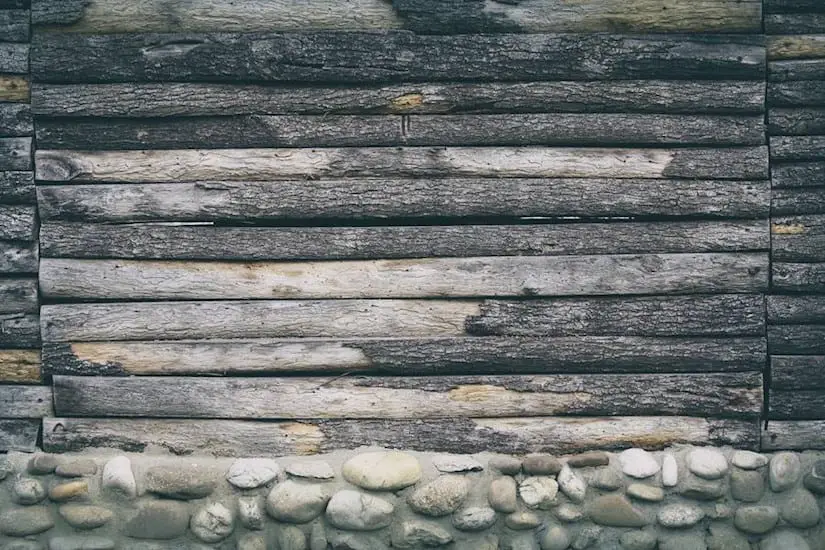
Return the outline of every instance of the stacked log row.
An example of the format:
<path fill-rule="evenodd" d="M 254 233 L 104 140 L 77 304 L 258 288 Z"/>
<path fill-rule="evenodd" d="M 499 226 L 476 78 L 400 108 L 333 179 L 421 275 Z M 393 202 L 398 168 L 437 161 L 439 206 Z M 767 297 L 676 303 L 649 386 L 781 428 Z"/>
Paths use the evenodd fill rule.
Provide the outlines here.
<path fill-rule="evenodd" d="M 766 26 L 769 62 L 768 113 L 772 166 L 772 292 L 778 295 L 769 297 L 769 345 L 771 357 L 770 410 L 766 444 L 772 446 L 777 441 L 785 442 L 796 437 L 796 446 L 814 445 L 825 446 L 825 387 L 821 382 L 825 361 L 825 243 L 825 33 L 825 5 L 819 2 L 772 0 L 766 3 Z M 812 430 L 821 435 L 812 438 Z"/>
<path fill-rule="evenodd" d="M 555 432 L 560 447 L 610 427 L 606 445 L 655 447 L 678 441 L 758 446 L 766 347 L 764 294 L 768 288 L 770 187 L 764 121 L 765 47 L 760 38 L 743 34 L 620 34 L 641 24 L 614 22 L 619 3 L 604 0 L 599 15 L 569 7 L 565 17 L 530 17 L 507 3 L 494 15 L 474 3 L 358 2 L 345 13 L 278 1 L 251 13 L 204 0 L 172 13 L 154 11 L 155 2 L 135 2 L 133 12 L 106 0 L 73 4 L 39 0 L 34 3 L 33 96 L 37 132 L 36 175 L 41 219 L 43 364 L 54 383 L 56 414 L 85 420 L 62 423 L 58 441 L 45 432 L 44 446 L 84 441 L 97 430 L 99 446 L 151 418 L 155 430 L 180 430 L 192 418 L 192 437 L 219 438 L 222 432 L 197 434 L 204 421 L 255 428 L 265 421 L 302 441 L 347 427 L 345 446 L 372 443 L 398 447 L 454 449 L 496 437 L 498 451 L 553 450 Z M 682 15 L 669 19 L 658 5 L 651 31 L 756 31 L 761 21 L 758 3 L 714 0 L 681 6 Z"/>

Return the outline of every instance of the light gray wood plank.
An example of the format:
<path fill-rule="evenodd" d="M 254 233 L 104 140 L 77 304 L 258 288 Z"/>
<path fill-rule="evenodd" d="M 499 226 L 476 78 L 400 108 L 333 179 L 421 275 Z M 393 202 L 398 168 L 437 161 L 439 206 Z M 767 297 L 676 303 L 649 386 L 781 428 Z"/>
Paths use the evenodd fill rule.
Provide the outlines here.
<path fill-rule="evenodd" d="M 0 239 L 4 240 L 33 241 L 37 239 L 37 216 L 36 207 L 32 206 L 22 206 L 0 205 Z"/>
<path fill-rule="evenodd" d="M 0 73 L 15 74 L 25 74 L 29 72 L 29 44 L 17 43 L 8 43 L 0 42 Z"/>
<path fill-rule="evenodd" d="M 767 99 L 769 105 L 780 107 L 814 106 L 825 105 L 825 81 L 798 81 L 796 82 L 785 82 L 769 83 Z"/>
<path fill-rule="evenodd" d="M 0 451 L 5 452 L 15 451 L 26 452 L 34 452 L 37 448 L 38 435 L 41 423 L 40 420 L 30 419 L 0 419 Z"/>
<path fill-rule="evenodd" d="M 815 81 L 825 79 L 825 59 L 797 59 L 799 60 L 777 61 L 772 61 L 768 63 L 768 77 L 769 81 L 777 82 L 800 81 Z"/>
<path fill-rule="evenodd" d="M 808 324 L 825 323 L 825 296 L 807 296 L 766 296 L 768 321 L 772 324 Z"/>
<path fill-rule="evenodd" d="M 7 136 L 31 136 L 34 132 L 30 106 L 26 104 L 12 103 L 0 103 L 0 136 L 6 137 Z M 0 14 L 4 13 L 0 10 Z"/>
<path fill-rule="evenodd" d="M 52 415 L 52 390 L 49 386 L 31 385 L 3 385 L 0 394 L 0 418 L 39 418 Z"/>
<path fill-rule="evenodd" d="M 32 137 L 11 137 L 9 138 L 0 138 L 0 171 L 23 171 L 32 170 L 33 165 L 32 162 Z"/>
<path fill-rule="evenodd" d="M 39 259 L 37 242 L 25 243 L 6 241 L 0 241 L 0 273 L 37 273 Z M 2 217 L 0 217 L 0 224 L 2 221 Z"/>
<path fill-rule="evenodd" d="M 34 278 L 12 277 L 14 278 L 0 278 L 0 313 L 20 313 L 37 312 L 38 306 L 38 291 L 37 280 Z"/>
<path fill-rule="evenodd" d="M 812 355 L 825 354 L 825 325 L 817 325 L 807 324 L 805 325 L 784 325 L 768 327 L 768 350 L 773 355 Z"/>
<path fill-rule="evenodd" d="M 791 450 L 814 450 L 825 449 L 825 421 L 800 421 L 772 421 L 767 424 L 767 428 L 762 431 L 761 442 L 761 448 L 766 451 Z"/>
<path fill-rule="evenodd" d="M 40 348 L 40 327 L 39 316 L 35 313 L 4 313 L 0 315 L 0 348 Z"/>
<path fill-rule="evenodd" d="M 825 390 L 825 355 L 797 356 L 789 356 L 773 355 L 771 359 L 771 381 L 770 386 L 771 390 Z"/>

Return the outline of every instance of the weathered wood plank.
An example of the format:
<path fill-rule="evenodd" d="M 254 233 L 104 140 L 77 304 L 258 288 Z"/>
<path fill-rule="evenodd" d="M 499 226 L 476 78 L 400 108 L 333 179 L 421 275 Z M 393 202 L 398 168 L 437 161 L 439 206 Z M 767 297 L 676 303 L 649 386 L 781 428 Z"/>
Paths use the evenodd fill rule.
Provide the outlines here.
<path fill-rule="evenodd" d="M 41 383 L 40 354 L 39 350 L 19 349 L 0 349 L 0 383 L 18 383 L 37 384 Z M 0 393 L 6 392 L 7 386 L 0 386 Z M 3 398 L 0 398 L 0 410 L 4 405 Z M 0 323 L 4 321 L 0 316 Z M 4 329 L 5 323 L 2 324 Z"/>
<path fill-rule="evenodd" d="M 412 146 L 572 145 L 587 146 L 676 145 L 738 146 L 766 144 L 764 116 L 609 114 L 555 114 L 459 115 L 411 115 L 407 117 L 371 115 L 270 116 L 258 115 L 235 117 L 191 117 L 179 119 L 113 119 L 88 121 L 64 118 L 38 120 L 37 145 L 45 149 L 80 149 L 93 150 L 144 149 L 149 142 L 153 149 L 222 148 Z M 797 121 L 798 128 L 816 128 L 817 117 L 809 111 L 806 119 Z"/>
<path fill-rule="evenodd" d="M 0 347 L 5 348 L 40 348 L 40 327 L 39 316 L 35 313 L 6 313 L 0 315 Z"/>
<path fill-rule="evenodd" d="M 44 418 L 43 423 L 43 445 L 46 452 L 68 452 L 97 447 L 108 447 L 134 452 L 159 449 L 181 455 L 254 456 L 265 454 L 273 456 L 306 455 L 367 446 L 380 446 L 407 450 L 461 453 L 490 452 L 521 454 L 532 452 L 548 452 L 563 454 L 595 449 L 619 449 L 629 447 L 640 447 L 653 450 L 680 443 L 699 445 L 732 445 L 738 448 L 759 449 L 759 427 L 756 421 L 675 416 L 671 417 L 632 417 L 559 417 L 420 420 L 415 422 L 387 420 L 332 420 L 289 422 L 264 422 L 209 420 L 69 418 Z"/>
<path fill-rule="evenodd" d="M 767 36 L 767 55 L 769 60 L 819 59 L 825 57 L 825 35 L 789 35 L 785 36 Z"/>
<path fill-rule="evenodd" d="M 34 132 L 30 106 L 26 104 L 0 103 L 0 136 L 31 136 Z"/>
<path fill-rule="evenodd" d="M 29 10 L 13 9 L 8 10 L 4 9 L 0 11 L 0 41 L 7 42 L 27 42 L 29 39 Z"/>
<path fill-rule="evenodd" d="M 780 82 L 789 81 L 807 81 L 812 80 L 816 81 L 825 79 L 825 59 L 803 59 L 801 60 L 779 61 L 772 61 L 768 63 L 768 76 L 770 81 Z"/>
<path fill-rule="evenodd" d="M 820 0 L 764 0 L 764 9 L 766 13 L 808 13 L 825 12 L 825 7 Z"/>
<path fill-rule="evenodd" d="M 772 186 L 775 188 L 787 188 L 806 187 L 825 186 L 825 162 L 804 162 L 798 163 L 775 165 L 771 166 L 772 178 Z"/>
<path fill-rule="evenodd" d="M 764 84 L 758 82 L 736 81 L 703 82 L 631 80 L 627 81 L 553 82 L 390 84 L 370 87 L 268 86 L 241 84 L 175 83 L 70 84 L 66 85 L 35 84 L 32 91 L 32 107 L 35 114 L 49 116 L 153 117 L 187 116 L 217 116 L 263 114 L 343 115 L 348 114 L 419 114 L 575 112 L 600 113 L 604 112 L 745 114 L 764 112 Z"/>
<path fill-rule="evenodd" d="M 774 290 L 794 292 L 825 292 L 825 263 L 774 263 L 772 266 L 772 279 L 771 283 Z"/>
<path fill-rule="evenodd" d="M 37 280 L 33 278 L 0 278 L 0 313 L 18 313 L 37 312 L 38 306 L 38 295 Z"/>
<path fill-rule="evenodd" d="M 30 452 L 34 452 L 37 448 L 37 442 L 41 421 L 34 419 L 12 420 L 0 419 L 0 451 L 7 452 L 11 451 Z"/>
<path fill-rule="evenodd" d="M 52 415 L 52 390 L 49 386 L 31 385 L 5 385 L 0 392 L 0 418 L 40 418 Z"/>
<path fill-rule="evenodd" d="M 37 273 L 39 259 L 37 242 L 27 243 L 0 241 L 0 273 Z M 2 223 L 2 214 L 0 214 L 0 223 Z"/>
<path fill-rule="evenodd" d="M 212 180 L 235 181 L 303 178 L 308 179 L 344 177 L 434 177 L 443 176 L 492 177 L 655 178 L 768 179 L 768 147 L 653 149 L 563 148 L 536 147 L 365 147 L 361 148 L 199 149 L 89 152 L 68 150 L 37 150 L 35 157 L 37 179 L 46 181 L 111 182 L 163 182 Z M 797 146 L 788 160 L 799 157 L 800 150 Z M 771 138 L 772 144 L 775 139 L 812 140 L 811 138 Z M 825 155 L 825 145 L 818 144 L 821 153 Z"/>
<path fill-rule="evenodd" d="M 260 340 L 219 340 L 130 342 L 75 342 L 64 344 L 45 343 L 43 350 L 43 370 L 48 374 L 129 376 L 134 375 L 223 375 L 339 374 L 442 375 L 448 374 L 575 373 L 678 373 L 762 371 L 766 360 L 765 338 L 690 338 L 681 336 L 670 338 L 591 336 L 530 338 L 496 337 L 410 338 L 397 336 L 392 338 Z"/>
<path fill-rule="evenodd" d="M 785 391 L 771 390 L 769 397 L 769 419 L 789 420 L 800 419 L 798 420 L 825 419 L 825 390 L 804 390 Z"/>
<path fill-rule="evenodd" d="M 791 216 L 772 219 L 771 231 L 772 237 L 771 252 L 772 261 L 791 262 L 825 262 L 825 216 L 820 215 L 812 216 Z"/>
<path fill-rule="evenodd" d="M 808 34 L 821 33 L 825 27 L 825 14 L 803 13 L 805 14 L 766 14 L 764 20 L 765 34 Z"/>
<path fill-rule="evenodd" d="M 0 171 L 0 202 L 7 204 L 27 203 L 33 205 L 36 201 L 36 196 L 33 172 L 13 171 Z"/>
<path fill-rule="evenodd" d="M 451 258 L 399 260 L 269 263 L 175 262 L 152 261 L 40 259 L 40 284 L 44 296 L 51 298 L 126 300 L 152 299 L 157 300 L 320 298 L 402 298 L 421 297 L 536 296 L 683 293 L 761 292 L 767 288 L 768 264 L 767 253 L 719 253 L 715 254 L 684 254 L 589 256 Z"/>
<path fill-rule="evenodd" d="M 777 82 L 768 84 L 767 100 L 769 105 L 780 107 L 809 106 L 814 106 L 825 105 L 825 81 L 799 81 L 795 82 Z"/>
<path fill-rule="evenodd" d="M 0 138 L 0 170 L 5 171 L 21 171 L 32 170 L 32 137 L 12 137 L 10 138 Z"/>
<path fill-rule="evenodd" d="M 30 7 L 30 0 L 0 0 L 0 9 L 25 9 Z"/>
<path fill-rule="evenodd" d="M 771 157 L 771 161 L 784 161 L 825 160 L 825 136 L 780 136 L 778 137 L 770 137 Z"/>
<path fill-rule="evenodd" d="M 807 108 L 805 109 L 795 108 L 793 109 L 770 109 L 768 115 L 768 131 L 773 135 L 798 135 L 821 134 L 825 134 L 825 108 Z"/>
<path fill-rule="evenodd" d="M 536 225 L 389 226 L 385 227 L 321 227 L 305 228 L 283 227 L 228 227 L 203 225 L 128 224 L 124 225 L 48 223 L 40 228 L 40 242 L 45 257 L 183 260 L 297 260 L 390 259 L 432 257 L 461 257 L 507 255 L 560 255 L 745 251 L 768 250 L 769 244 L 767 221 L 745 221 L 564 224 Z"/>
<path fill-rule="evenodd" d="M 61 33 L 33 33 L 31 67 L 33 78 L 41 82 L 70 83 L 180 81 L 326 82 L 363 84 L 389 81 L 556 80 L 665 79 L 757 80 L 764 77 L 766 56 L 762 38 L 738 35 L 630 36 L 603 34 L 527 34 L 427 36 L 404 32 L 342 32 L 169 34 L 118 34 L 98 36 Z"/>
<path fill-rule="evenodd" d="M 7 240 L 32 241 L 37 239 L 37 216 L 36 207 L 32 206 L 14 205 L 0 205 L 0 239 Z"/>
<path fill-rule="evenodd" d="M 4 74 L 0 74 L 0 101 L 17 102 L 26 102 L 29 98 L 29 84 L 26 77 L 16 76 Z"/>
<path fill-rule="evenodd" d="M 69 416 L 109 416 L 286 419 L 317 418 L 350 418 L 397 419 L 483 417 L 656 414 L 720 416 L 734 418 L 756 418 L 762 407 L 762 376 L 757 373 L 731 374 L 649 375 L 642 377 L 631 375 L 458 376 L 436 377 L 238 378 L 53 376 L 55 410 L 57 414 Z"/>
<path fill-rule="evenodd" d="M 50 185 L 37 188 L 39 213 L 42 220 L 56 219 L 101 222 L 179 221 L 188 222 L 265 220 L 269 221 L 310 220 L 362 220 L 450 218 L 466 217 L 482 219 L 524 217 L 580 217 L 584 218 L 635 217 L 768 218 L 770 211 L 771 189 L 768 181 L 743 181 L 626 179 L 434 178 L 408 179 L 380 178 L 307 181 L 303 180 L 256 182 L 193 182 L 145 185 L 139 184 Z"/>
<path fill-rule="evenodd" d="M 818 214 L 825 213 L 825 187 L 819 187 L 817 188 L 787 189 L 777 189 L 773 191 L 771 211 L 772 216 L 786 216 L 806 214 Z"/>
<path fill-rule="evenodd" d="M 825 354 L 825 325 L 779 325 L 768 327 L 768 349 L 771 354 L 782 355 L 810 355 Z"/>
<path fill-rule="evenodd" d="M 29 72 L 29 44 L 0 42 L 0 73 L 19 74 L 25 74 Z"/>
<path fill-rule="evenodd" d="M 771 390 L 810 390 L 814 389 L 821 390 L 825 389 L 825 355 L 811 356 L 789 356 L 773 355 L 771 359 Z"/>
<path fill-rule="evenodd" d="M 768 321 L 772 324 L 808 324 L 825 323 L 825 296 L 766 296 Z"/>
<path fill-rule="evenodd" d="M 772 421 L 767 424 L 767 428 L 762 432 L 761 443 L 761 448 L 765 451 L 790 450 L 812 450 L 825 449 L 825 421 Z"/>

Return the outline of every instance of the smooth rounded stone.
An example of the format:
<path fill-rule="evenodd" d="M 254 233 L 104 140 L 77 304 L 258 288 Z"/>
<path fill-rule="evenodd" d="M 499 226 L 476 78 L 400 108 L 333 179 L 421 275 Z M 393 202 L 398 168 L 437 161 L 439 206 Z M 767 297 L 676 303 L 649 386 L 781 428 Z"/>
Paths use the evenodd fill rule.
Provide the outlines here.
<path fill-rule="evenodd" d="M 614 491 L 624 487 L 624 479 L 622 473 L 611 467 L 605 467 L 597 470 L 595 474 L 590 481 L 590 486 L 605 491 Z"/>
<path fill-rule="evenodd" d="M 765 490 L 765 484 L 763 475 L 760 471 L 754 470 L 743 470 L 735 467 L 730 474 L 730 487 L 732 497 L 736 500 L 744 502 L 758 502 L 764 494 Z"/>
<path fill-rule="evenodd" d="M 501 473 L 507 475 L 515 475 L 521 472 L 522 462 L 520 459 L 506 455 L 498 455 L 491 458 L 488 462 L 488 467 Z"/>
<path fill-rule="evenodd" d="M 44 550 L 44 545 L 38 541 L 28 540 L 13 540 L 8 542 L 0 548 L 3 550 Z"/>
<path fill-rule="evenodd" d="M 76 498 L 87 495 L 89 488 L 86 480 L 63 483 L 51 487 L 48 494 L 50 499 L 55 502 L 64 502 Z"/>
<path fill-rule="evenodd" d="M 60 505 L 58 509 L 59 514 L 68 524 L 76 529 L 85 530 L 98 528 L 108 523 L 114 516 L 113 512 L 106 508 L 94 505 L 72 504 Z"/>
<path fill-rule="evenodd" d="M 168 498 L 183 500 L 190 500 L 203 498 L 208 496 L 214 491 L 216 484 L 213 472 L 194 464 L 182 465 L 155 466 L 148 469 L 145 478 L 146 491 Z"/>
<path fill-rule="evenodd" d="M 277 520 L 290 523 L 306 523 L 318 517 L 323 513 L 330 498 L 322 486 L 317 484 L 300 483 L 292 480 L 287 480 L 273 488 L 266 499 L 266 509 L 269 515 Z"/>
<path fill-rule="evenodd" d="M 480 538 L 474 537 L 473 539 L 464 541 L 456 541 L 451 548 L 454 550 L 499 550 L 499 540 L 497 536 L 492 534 L 487 534 Z"/>
<path fill-rule="evenodd" d="M 195 536 L 203 542 L 210 543 L 218 542 L 229 536 L 234 531 L 234 513 L 222 504 L 218 502 L 212 502 L 201 507 L 192 515 L 190 523 L 190 529 Z"/>
<path fill-rule="evenodd" d="M 662 485 L 665 487 L 675 487 L 678 483 L 679 476 L 678 473 L 678 464 L 675 458 L 672 454 L 668 453 L 664 455 L 662 463 Z"/>
<path fill-rule="evenodd" d="M 52 528 L 55 524 L 50 511 L 46 506 L 30 506 L 25 508 L 12 509 L 0 512 L 0 533 L 12 536 L 25 536 L 37 534 L 44 532 Z"/>
<path fill-rule="evenodd" d="M 710 524 L 709 529 L 709 536 L 705 539 L 709 550 L 751 550 L 750 544 L 747 538 L 734 530 L 730 525 L 715 523 Z"/>
<path fill-rule="evenodd" d="M 633 499 L 649 502 L 659 502 L 664 500 L 665 495 L 664 490 L 658 487 L 639 483 L 635 483 L 627 486 L 626 494 Z"/>
<path fill-rule="evenodd" d="M 734 524 L 738 530 L 751 534 L 762 534 L 766 533 L 774 528 L 778 522 L 779 518 L 779 513 L 775 507 L 766 505 L 755 505 L 753 506 L 745 506 L 738 508 L 734 516 Z"/>
<path fill-rule="evenodd" d="M 715 503 L 712 508 L 705 509 L 706 517 L 716 520 L 721 519 L 728 519 L 732 517 L 734 513 L 734 509 L 729 505 L 725 503 Z"/>
<path fill-rule="evenodd" d="M 421 468 L 416 458 L 410 455 L 396 451 L 373 452 L 356 455 L 345 462 L 342 468 L 342 476 L 351 483 L 365 489 L 372 490 L 395 491 L 417 483 L 421 477 Z"/>
<path fill-rule="evenodd" d="M 118 456 L 109 460 L 104 466 L 101 481 L 102 488 L 115 491 L 129 497 L 135 497 L 137 493 L 136 481 L 131 468 L 131 463 L 128 457 L 124 456 Z"/>
<path fill-rule="evenodd" d="M 48 545 L 48 550 L 111 550 L 115 548 L 115 541 L 107 537 L 93 536 L 59 536 L 50 538 Z"/>
<path fill-rule="evenodd" d="M 310 550 L 327 550 L 328 542 L 326 531 L 322 522 L 317 522 L 312 525 L 309 538 L 309 546 Z"/>
<path fill-rule="evenodd" d="M 13 473 L 11 465 L 6 458 L 0 457 L 0 481 L 5 480 L 9 474 Z"/>
<path fill-rule="evenodd" d="M 814 463 L 810 472 L 806 474 L 803 480 L 804 486 L 809 490 L 820 495 L 825 495 L 825 460 L 819 460 Z"/>
<path fill-rule="evenodd" d="M 282 473 L 282 468 L 274 460 L 266 458 L 236 459 L 227 471 L 226 480 L 232 485 L 240 489 L 253 489 L 264 485 L 277 478 Z"/>
<path fill-rule="evenodd" d="M 575 468 L 592 467 L 607 466 L 609 463 L 609 456 L 606 452 L 598 451 L 594 451 L 592 452 L 587 452 L 572 456 L 567 459 L 567 463 L 570 467 Z"/>
<path fill-rule="evenodd" d="M 470 507 L 456 511 L 452 516 L 452 525 L 457 529 L 461 531 L 480 531 L 485 530 L 493 526 L 497 519 L 497 514 L 492 508 L 486 507 Z"/>
<path fill-rule="evenodd" d="M 668 535 L 660 537 L 658 544 L 659 550 L 707 550 L 707 546 L 703 537 L 695 535 Z"/>
<path fill-rule="evenodd" d="M 782 452 L 774 455 L 770 461 L 769 474 L 770 487 L 773 492 L 781 492 L 789 489 L 795 486 L 801 476 L 801 464 L 799 458 L 795 453 L 787 452 Z"/>
<path fill-rule="evenodd" d="M 289 464 L 284 468 L 290 476 L 308 479 L 323 480 L 333 479 L 335 475 L 333 468 L 327 462 L 321 461 L 307 461 Z"/>
<path fill-rule="evenodd" d="M 92 459 L 74 459 L 58 464 L 55 470 L 55 474 L 58 476 L 70 478 L 89 476 L 96 474 L 98 469 L 97 465 Z"/>
<path fill-rule="evenodd" d="M 190 513 L 187 505 L 180 502 L 164 500 L 145 501 L 136 514 L 126 525 L 125 531 L 128 536 L 141 539 L 167 540 L 181 536 L 186 533 L 190 518 Z"/>
<path fill-rule="evenodd" d="M 608 494 L 596 498 L 586 505 L 586 512 L 589 517 L 594 523 L 605 526 L 618 527 L 641 527 L 649 523 L 642 512 L 633 507 L 631 503 L 625 496 L 617 494 Z"/>
<path fill-rule="evenodd" d="M 573 550 L 584 550 L 594 545 L 598 540 L 602 532 L 602 528 L 594 525 L 589 525 L 580 530 L 572 544 Z"/>
<path fill-rule="evenodd" d="M 39 453 L 30 459 L 27 465 L 27 470 L 30 474 L 37 475 L 45 475 L 54 473 L 60 462 L 60 458 L 56 455 Z"/>
<path fill-rule="evenodd" d="M 624 474 L 637 479 L 642 479 L 650 477 L 654 475 L 660 471 L 660 465 L 652 454 L 640 448 L 632 448 L 621 452 L 618 458 Z"/>
<path fill-rule="evenodd" d="M 522 462 L 522 467 L 525 473 L 532 475 L 556 475 L 562 470 L 562 464 L 559 459 L 552 455 L 540 453 L 526 455 Z"/>
<path fill-rule="evenodd" d="M 469 494 L 470 486 L 469 480 L 463 476 L 451 474 L 445 474 L 418 488 L 407 498 L 407 502 L 413 510 L 421 514 L 434 517 L 444 516 L 452 513 L 459 508 Z"/>
<path fill-rule="evenodd" d="M 715 449 L 702 447 L 693 449 L 687 454 L 686 463 L 689 471 L 695 475 L 702 478 L 712 480 L 722 478 L 728 471 L 728 462 L 724 455 L 719 451 Z"/>
<path fill-rule="evenodd" d="M 329 541 L 332 550 L 387 550 L 387 545 L 380 540 L 363 534 L 343 533 L 338 533 Z"/>
<path fill-rule="evenodd" d="M 563 522 L 570 523 L 576 522 L 582 520 L 585 516 L 584 510 L 579 506 L 569 503 L 564 503 L 554 508 L 553 513 L 556 518 Z"/>
<path fill-rule="evenodd" d="M 414 548 L 422 546 L 427 547 L 435 547 L 447 545 L 453 541 L 453 537 L 448 531 L 436 524 L 417 520 L 410 520 L 397 522 L 391 532 L 391 543 L 393 548 Z"/>
<path fill-rule="evenodd" d="M 451 473 L 474 472 L 483 471 L 483 465 L 478 461 L 472 457 L 463 455 L 439 455 L 432 458 L 432 462 L 436 469 L 443 473 Z"/>
<path fill-rule="evenodd" d="M 745 470 L 755 470 L 763 467 L 768 464 L 768 458 L 761 454 L 752 451 L 742 450 L 736 450 L 731 457 L 731 463 L 738 468 Z"/>
<path fill-rule="evenodd" d="M 649 530 L 637 530 L 635 531 L 629 531 L 622 534 L 619 539 L 621 547 L 625 550 L 654 550 L 657 543 L 657 535 Z"/>
<path fill-rule="evenodd" d="M 681 484 L 680 493 L 683 497 L 696 500 L 706 501 L 715 500 L 723 497 L 725 493 L 725 488 L 721 480 L 711 481 L 692 477 Z"/>
<path fill-rule="evenodd" d="M 683 528 L 690 527 L 696 524 L 705 517 L 705 513 L 698 507 L 682 503 L 677 503 L 665 506 L 658 511 L 657 518 L 659 524 L 665 527 L 672 528 Z"/>
<path fill-rule="evenodd" d="M 340 529 L 358 531 L 370 531 L 380 529 L 391 524 L 394 504 L 375 496 L 352 490 L 341 490 L 333 495 L 326 507 L 326 517 L 330 524 Z"/>
<path fill-rule="evenodd" d="M 772 534 L 760 541 L 759 550 L 811 550 L 806 540 L 800 535 L 791 531 L 779 531 Z"/>
<path fill-rule="evenodd" d="M 525 478 L 519 485 L 519 494 L 526 505 L 531 508 L 549 509 L 557 503 L 556 499 L 558 494 L 559 487 L 557 481 L 550 477 L 540 476 Z"/>
<path fill-rule="evenodd" d="M 536 538 L 533 534 L 525 534 L 518 535 L 512 535 L 504 538 L 500 541 L 499 550 L 539 550 L 538 544 Z"/>
<path fill-rule="evenodd" d="M 266 540 L 263 535 L 252 533 L 247 533 L 240 537 L 237 544 L 237 550 L 267 550 Z M 324 550 L 326 549 L 326 540 L 325 542 Z"/>
<path fill-rule="evenodd" d="M 819 523 L 820 517 L 820 510 L 815 496 L 805 489 L 797 488 L 784 496 L 779 508 L 781 518 L 790 525 L 795 527 L 804 529 L 812 527 Z"/>
<path fill-rule="evenodd" d="M 546 526 L 538 533 L 538 540 L 541 550 L 565 550 L 570 547 L 571 541 L 570 536 L 565 528 L 557 525 L 552 526 Z"/>
<path fill-rule="evenodd" d="M 306 550 L 307 545 L 306 536 L 300 528 L 293 526 L 282 526 L 279 530 L 276 538 L 279 550 Z"/>
<path fill-rule="evenodd" d="M 509 514 L 505 518 L 505 525 L 509 528 L 515 530 L 526 530 L 535 528 L 541 524 L 541 518 L 536 514 L 529 511 L 520 511 Z"/>
<path fill-rule="evenodd" d="M 38 479 L 20 477 L 16 480 L 12 487 L 12 500 L 17 503 L 23 505 L 32 505 L 37 503 L 46 498 L 47 492 L 42 483 Z"/>
<path fill-rule="evenodd" d="M 584 480 L 567 465 L 566 463 L 558 475 L 557 480 L 559 488 L 570 500 L 576 503 L 580 503 L 584 501 L 586 493 L 587 486 Z"/>
<path fill-rule="evenodd" d="M 240 524 L 249 530 L 259 530 L 263 529 L 265 521 L 265 517 L 263 501 L 259 496 L 242 496 L 238 498 L 238 516 Z"/>
<path fill-rule="evenodd" d="M 517 510 L 517 488 L 515 480 L 511 477 L 507 476 L 503 476 L 492 480 L 490 486 L 488 493 L 488 501 L 491 507 L 498 512 L 505 513 L 511 513 Z"/>

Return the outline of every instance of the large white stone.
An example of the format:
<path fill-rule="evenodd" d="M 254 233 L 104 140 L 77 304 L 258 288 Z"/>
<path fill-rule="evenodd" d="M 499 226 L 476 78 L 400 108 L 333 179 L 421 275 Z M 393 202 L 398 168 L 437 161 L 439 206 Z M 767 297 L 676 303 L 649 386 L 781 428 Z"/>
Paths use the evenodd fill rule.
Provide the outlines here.
<path fill-rule="evenodd" d="M 741 469 L 748 470 L 753 470 L 763 467 L 768 464 L 768 460 L 766 456 L 752 451 L 742 450 L 738 450 L 733 453 L 731 460 L 733 465 Z"/>
<path fill-rule="evenodd" d="M 728 472 L 728 462 L 724 455 L 716 449 L 708 448 L 698 448 L 692 450 L 688 453 L 686 462 L 689 470 L 695 475 L 702 478 L 711 480 L 723 477 Z"/>
<path fill-rule="evenodd" d="M 795 453 L 787 452 L 782 452 L 774 455 L 770 461 L 769 474 L 770 488 L 775 492 L 781 492 L 791 488 L 796 485 L 801 476 L 801 464 L 799 458 Z"/>
<path fill-rule="evenodd" d="M 391 524 L 394 508 L 393 504 L 375 496 L 352 490 L 343 490 L 336 493 L 328 503 L 325 514 L 330 524 L 339 529 L 359 531 L 370 531 L 380 529 Z"/>
<path fill-rule="evenodd" d="M 131 466 L 131 462 L 127 456 L 118 456 L 111 459 L 105 464 L 102 474 L 102 487 L 108 489 L 118 491 L 127 496 L 134 497 L 137 495 L 137 490 L 136 481 Z"/>
<path fill-rule="evenodd" d="M 234 486 L 241 489 L 251 489 L 263 486 L 278 477 L 282 471 L 281 467 L 272 459 L 262 458 L 251 458 L 247 459 L 239 459 L 233 462 L 226 475 L 227 481 Z"/>
<path fill-rule="evenodd" d="M 342 468 L 343 477 L 351 483 L 365 489 L 372 490 L 394 491 L 414 484 L 421 479 L 421 467 L 415 457 L 401 452 L 390 451 L 388 452 L 373 452 L 360 454 L 346 461 Z"/>
<path fill-rule="evenodd" d="M 584 480 L 577 474 L 565 463 L 557 478 L 560 490 L 572 501 L 578 503 L 584 502 L 587 486 Z"/>
<path fill-rule="evenodd" d="M 550 477 L 544 476 L 537 476 L 524 479 L 519 486 L 519 494 L 526 505 L 531 508 L 537 508 L 548 509 L 556 504 L 556 499 L 558 492 L 558 485 L 557 481 Z"/>
<path fill-rule="evenodd" d="M 678 481 L 678 464 L 675 458 L 672 454 L 668 453 L 664 455 L 662 463 L 662 484 L 666 487 L 673 487 L 677 485 Z"/>
<path fill-rule="evenodd" d="M 620 453 L 618 458 L 625 475 L 639 479 L 643 479 L 654 475 L 659 472 L 660 467 L 654 456 L 650 453 L 642 449 L 636 448 L 631 448 Z"/>

